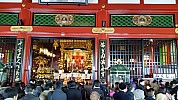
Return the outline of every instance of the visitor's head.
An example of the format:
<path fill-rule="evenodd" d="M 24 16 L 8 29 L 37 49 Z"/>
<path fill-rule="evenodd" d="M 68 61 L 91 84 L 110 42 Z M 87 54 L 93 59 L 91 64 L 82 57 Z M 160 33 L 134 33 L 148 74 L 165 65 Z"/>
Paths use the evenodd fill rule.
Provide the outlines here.
<path fill-rule="evenodd" d="M 165 86 L 170 86 L 169 82 L 167 82 L 166 81 Z"/>
<path fill-rule="evenodd" d="M 127 92 L 127 87 L 125 83 L 120 83 L 119 85 L 119 89 L 122 91 Z"/>
<path fill-rule="evenodd" d="M 51 81 L 48 81 L 47 83 L 46 81 L 45 88 L 43 89 L 48 90 L 51 88 L 52 88 L 53 84 Z"/>
<path fill-rule="evenodd" d="M 56 89 L 62 89 L 63 85 L 63 82 L 60 80 L 56 82 Z"/>
<path fill-rule="evenodd" d="M 101 83 L 105 83 L 106 81 L 105 77 L 103 77 L 100 79 Z"/>
<path fill-rule="evenodd" d="M 159 83 L 162 84 L 164 82 L 161 80 L 159 80 Z"/>
<path fill-rule="evenodd" d="M 136 83 L 138 83 L 138 78 L 133 78 L 133 82 Z"/>
<path fill-rule="evenodd" d="M 151 85 L 150 84 L 146 84 L 146 88 L 148 91 L 151 87 Z"/>
<path fill-rule="evenodd" d="M 128 92 L 133 92 L 135 89 L 132 85 L 128 83 L 127 86 Z"/>
<path fill-rule="evenodd" d="M 115 88 L 118 88 L 119 84 L 119 82 L 115 82 Z"/>
<path fill-rule="evenodd" d="M 25 93 L 28 94 L 33 94 L 33 90 L 31 85 L 27 85 L 25 88 Z"/>
<path fill-rule="evenodd" d="M 139 84 L 144 86 L 145 85 L 145 81 L 142 79 L 140 79 L 139 82 Z"/>
<path fill-rule="evenodd" d="M 156 83 L 158 81 L 154 80 L 153 81 L 152 83 Z"/>
<path fill-rule="evenodd" d="M 76 88 L 76 82 L 72 80 L 68 82 L 68 88 Z"/>
<path fill-rule="evenodd" d="M 100 87 L 100 83 L 101 84 L 99 80 L 94 80 L 93 87 L 93 88 L 98 87 Z"/>
<path fill-rule="evenodd" d="M 147 91 L 146 91 L 149 96 L 153 96 L 155 92 L 153 88 L 149 88 L 151 89 L 147 89 Z"/>

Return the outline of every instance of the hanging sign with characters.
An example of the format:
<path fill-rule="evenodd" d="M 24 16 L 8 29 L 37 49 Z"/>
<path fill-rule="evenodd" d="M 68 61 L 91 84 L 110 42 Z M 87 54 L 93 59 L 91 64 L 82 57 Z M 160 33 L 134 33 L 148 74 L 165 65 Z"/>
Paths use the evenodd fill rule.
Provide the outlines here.
<path fill-rule="evenodd" d="M 175 74 L 153 74 L 153 78 L 157 78 L 166 79 L 175 79 L 176 78 Z"/>
<path fill-rule="evenodd" d="M 100 78 L 105 77 L 106 61 L 106 40 L 100 40 L 99 42 L 100 48 L 100 52 L 99 50 L 100 56 Z"/>
<path fill-rule="evenodd" d="M 14 75 L 15 77 L 15 81 L 19 81 L 21 78 L 21 69 L 23 60 L 24 46 L 24 39 L 17 39 L 16 48 L 16 62 L 15 71 L 15 75 Z"/>

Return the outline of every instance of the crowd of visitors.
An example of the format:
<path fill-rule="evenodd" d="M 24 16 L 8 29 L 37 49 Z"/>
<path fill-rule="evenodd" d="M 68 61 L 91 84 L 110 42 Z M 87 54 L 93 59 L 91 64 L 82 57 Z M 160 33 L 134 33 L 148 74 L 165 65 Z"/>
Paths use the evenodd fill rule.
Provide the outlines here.
<path fill-rule="evenodd" d="M 7 84 L 2 83 L 1 85 L 0 94 L 0 100 L 177 100 L 178 83 L 178 79 L 176 79 L 170 82 L 164 82 L 164 85 L 162 80 L 152 80 L 154 81 L 139 79 L 133 79 L 131 83 L 121 81 L 117 82 L 115 82 L 115 85 L 110 88 L 107 87 L 106 82 L 101 81 L 101 82 L 98 80 L 94 80 L 93 84 L 90 88 L 83 84 L 85 83 L 78 83 L 74 81 L 70 80 L 66 86 L 64 86 L 62 81 L 60 80 L 53 82 L 49 80 L 44 82 L 45 81 L 37 81 L 32 79 L 26 87 L 24 83 L 20 81 L 15 83 L 12 87 L 8 87 Z"/>
<path fill-rule="evenodd" d="M 111 99 L 118 100 L 178 100 L 177 98 L 178 86 L 178 79 L 175 79 L 171 81 L 165 82 L 164 82 L 161 80 L 152 80 L 154 81 L 139 79 L 134 79 L 132 82 L 128 83 L 120 82 L 122 83 L 116 82 L 115 85 L 114 89 L 112 89 L 112 93 L 111 91 L 109 95 L 113 98 Z"/>

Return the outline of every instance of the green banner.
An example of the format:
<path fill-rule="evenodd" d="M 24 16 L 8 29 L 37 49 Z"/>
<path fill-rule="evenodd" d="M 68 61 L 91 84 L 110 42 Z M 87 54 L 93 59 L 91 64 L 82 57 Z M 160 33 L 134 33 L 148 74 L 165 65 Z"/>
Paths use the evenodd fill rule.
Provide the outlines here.
<path fill-rule="evenodd" d="M 161 47 L 159 48 L 160 56 L 159 54 L 160 60 L 160 64 L 162 67 L 163 63 L 163 48 Z"/>

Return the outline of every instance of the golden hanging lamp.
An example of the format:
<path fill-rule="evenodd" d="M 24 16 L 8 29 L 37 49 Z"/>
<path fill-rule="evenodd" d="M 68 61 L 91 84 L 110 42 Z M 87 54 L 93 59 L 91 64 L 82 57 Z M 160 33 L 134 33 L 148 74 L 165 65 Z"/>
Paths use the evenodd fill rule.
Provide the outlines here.
<path fill-rule="evenodd" d="M 54 40 L 53 46 L 55 49 L 56 50 L 59 45 L 58 42 L 58 40 Z"/>

